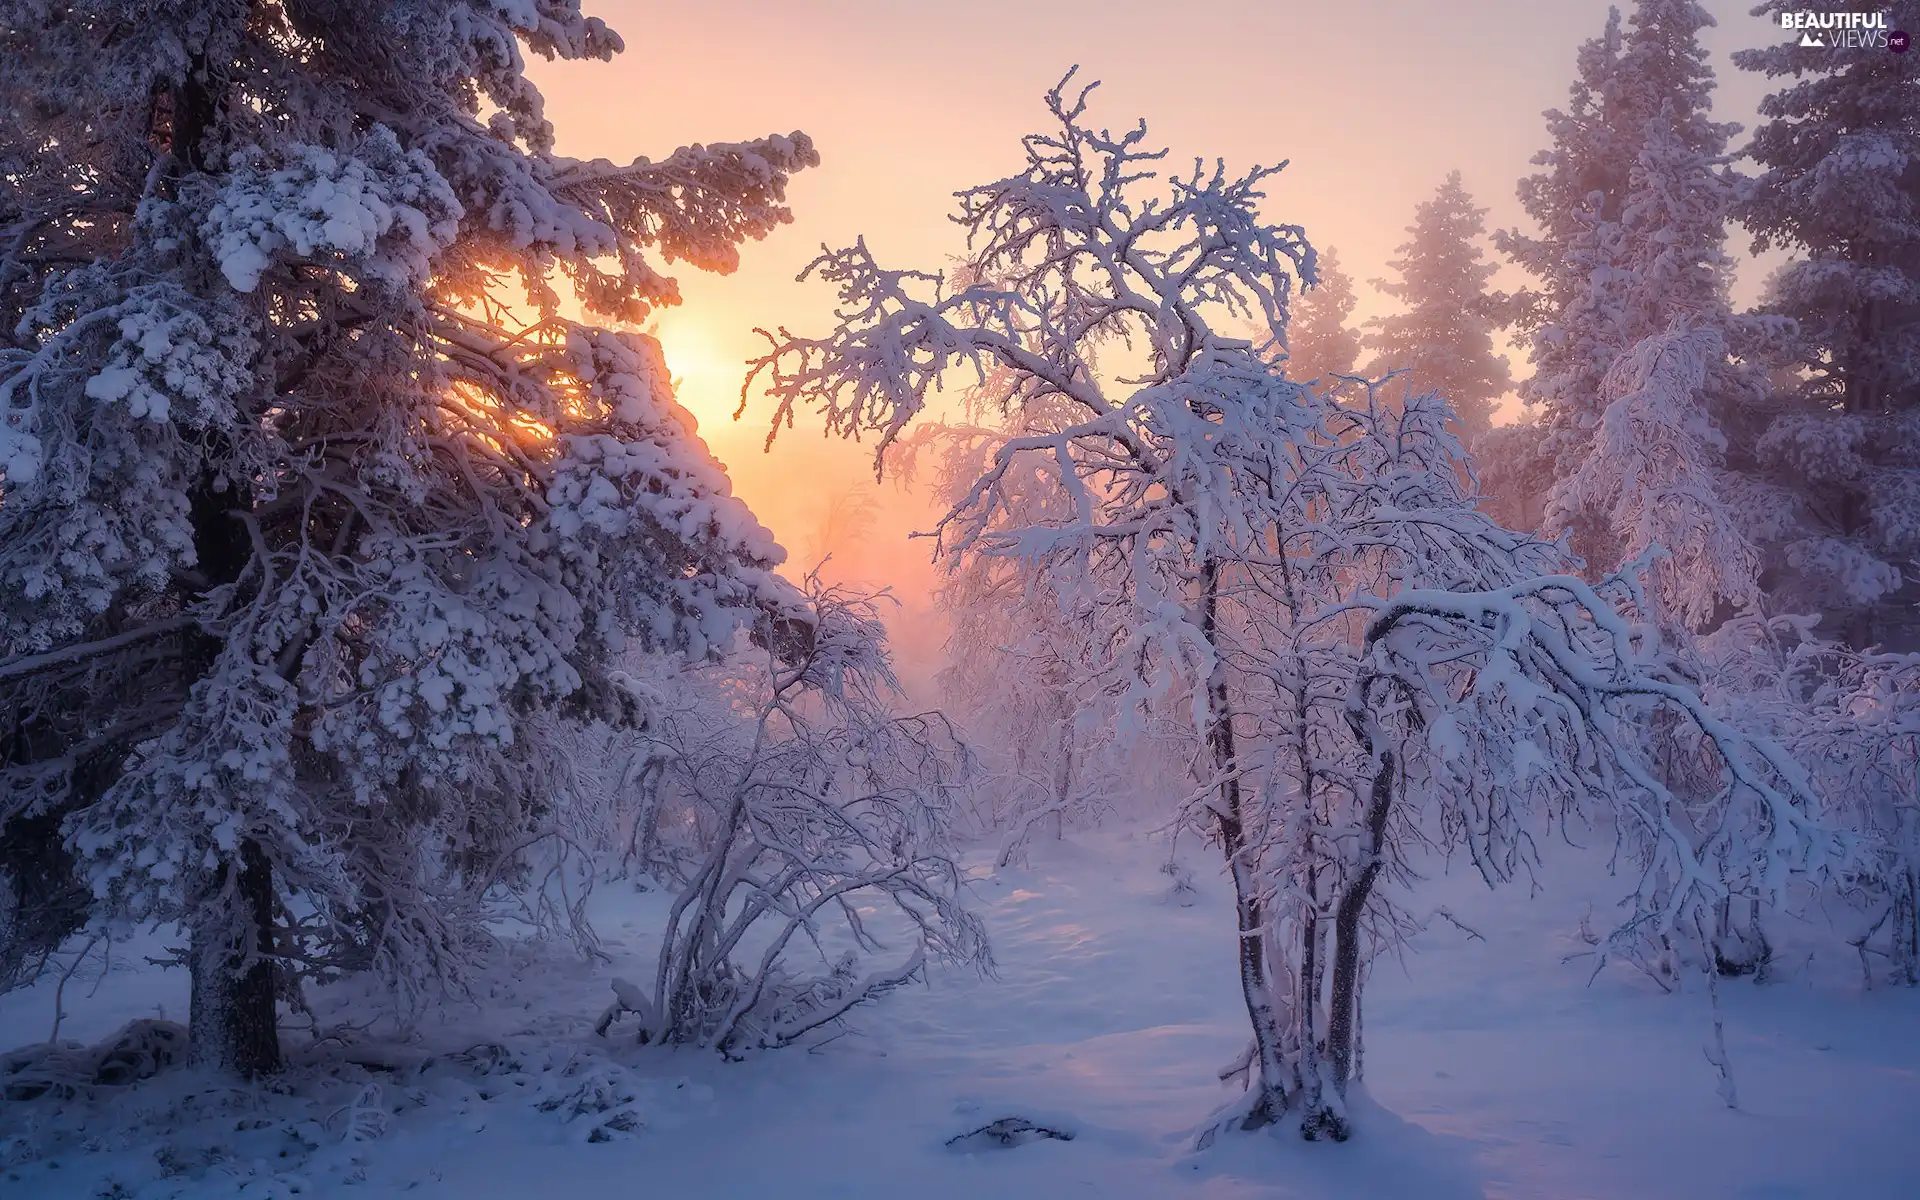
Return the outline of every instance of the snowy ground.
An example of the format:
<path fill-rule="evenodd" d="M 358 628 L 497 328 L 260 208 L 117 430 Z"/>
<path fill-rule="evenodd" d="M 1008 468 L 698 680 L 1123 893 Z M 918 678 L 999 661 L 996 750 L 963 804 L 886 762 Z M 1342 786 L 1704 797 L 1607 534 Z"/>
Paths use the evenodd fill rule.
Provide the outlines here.
<path fill-rule="evenodd" d="M 1444 904 L 1486 941 L 1436 921 L 1404 968 L 1383 964 L 1367 993 L 1367 1100 L 1353 1143 L 1309 1146 L 1286 1134 L 1233 1137 L 1204 1155 L 1190 1153 L 1193 1127 L 1228 1096 L 1212 1073 L 1242 1045 L 1225 886 L 1197 850 L 1190 859 L 1201 889 L 1186 907 L 1172 901 L 1158 843 L 1116 832 L 1040 848 L 1032 868 L 982 876 L 978 895 L 997 945 L 998 980 L 944 973 L 857 1016 L 858 1030 L 821 1045 L 728 1065 L 706 1054 L 644 1050 L 591 1035 L 611 977 L 645 972 L 659 896 L 608 884 L 594 898 L 613 965 L 532 952 L 483 1009 L 459 1008 L 423 1034 L 428 1050 L 497 1042 L 507 1054 L 444 1060 L 422 1074 L 292 1078 L 287 1098 L 245 1097 L 177 1072 L 51 1128 L 45 1100 L 0 1105 L 0 1191 L 10 1200 L 41 1197 L 391 1194 L 480 1200 L 615 1195 L 710 1197 L 1422 1197 L 1887 1197 L 1920 1195 L 1920 993 L 1859 989 L 1857 971 L 1836 955 L 1785 969 L 1771 986 L 1727 986 L 1728 1038 L 1743 1109 L 1723 1108 L 1702 1052 L 1708 1017 L 1702 994 L 1665 995 L 1626 968 L 1610 969 L 1590 985 L 1574 930 L 1585 902 L 1577 895 L 1492 894 L 1462 878 L 1432 880 L 1421 904 Z M 69 983 L 64 1037 L 97 1038 L 128 1018 L 183 1010 L 180 979 L 125 965 L 104 980 Z M 946 1148 L 947 1139 L 1014 1113 L 1073 1131 L 1076 1138 L 966 1153 Z M 0 998 L 0 1046 L 43 1039 L 51 1016 L 51 989 Z"/>

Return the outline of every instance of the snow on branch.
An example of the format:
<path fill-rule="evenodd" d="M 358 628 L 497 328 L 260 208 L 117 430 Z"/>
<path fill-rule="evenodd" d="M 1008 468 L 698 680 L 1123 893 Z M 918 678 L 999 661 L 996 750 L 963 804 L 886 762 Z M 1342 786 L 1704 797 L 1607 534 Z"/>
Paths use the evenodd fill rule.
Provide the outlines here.
<path fill-rule="evenodd" d="M 890 710 L 894 686 L 873 599 L 823 588 L 813 581 L 813 618 L 805 645 L 760 663 L 738 660 L 670 685 L 646 734 L 650 794 L 639 817 L 649 829 L 634 832 L 647 870 L 676 889 L 651 987 L 626 986 L 612 1012 L 640 1015 L 642 1041 L 699 1044 L 730 1054 L 787 1044 L 920 974 L 929 959 L 991 968 L 983 927 L 960 903 L 960 876 L 948 838 L 970 763 L 966 752 L 938 714 L 898 715 Z M 908 948 L 903 963 L 862 971 L 863 962 L 902 943 Z"/>
<path fill-rule="evenodd" d="M 1628 618 L 1637 608 L 1637 587 L 1617 576 L 1596 588 L 1573 576 L 1545 576 L 1493 591 L 1409 589 L 1370 605 L 1365 665 L 1348 697 L 1349 711 L 1370 721 L 1378 684 L 1390 679 L 1415 707 L 1441 796 L 1496 788 L 1525 789 L 1541 781 L 1573 802 L 1609 808 L 1641 867 L 1641 879 L 1616 938 L 1649 937 L 1664 954 L 1699 922 L 1714 923 L 1716 906 L 1732 894 L 1780 905 L 1795 878 L 1834 879 L 1860 862 L 1861 839 L 1826 819 L 1807 771 L 1774 741 L 1742 730 L 1703 700 L 1697 679 L 1647 625 Z M 1710 783 L 1684 788 L 1654 763 L 1648 733 L 1675 720 L 1694 730 L 1709 753 Z"/>
<path fill-rule="evenodd" d="M 881 453 L 920 412 L 949 369 L 967 370 L 977 385 L 995 384 L 991 401 L 1005 411 L 1058 394 L 1092 418 L 1116 408 L 1095 367 L 1096 344 L 1137 338 L 1151 360 L 1148 382 L 1169 383 L 1203 355 L 1249 344 L 1217 335 L 1218 315 L 1252 315 L 1281 339 L 1294 282 L 1314 279 L 1314 254 L 1297 227 L 1269 225 L 1258 213 L 1262 182 L 1281 167 L 1259 167 L 1232 177 L 1221 163 L 1162 179 L 1157 166 L 1167 152 L 1144 149 L 1144 125 L 1119 135 L 1083 123 L 1090 84 L 1068 98 L 1071 75 L 1046 96 L 1059 130 L 1025 138 L 1026 170 L 995 183 L 962 191 L 956 220 L 969 230 L 969 262 L 950 277 L 879 267 L 864 243 L 822 253 L 802 276 L 819 275 L 839 291 L 838 330 L 824 339 L 763 331 L 771 349 L 755 362 L 742 397 L 743 409 L 755 380 L 763 380 L 776 403 L 775 431 L 801 408 L 818 408 L 830 431 L 849 437 L 877 431 Z"/>
<path fill-rule="evenodd" d="M 1721 466 L 1727 443 L 1706 410 L 1705 389 L 1711 365 L 1726 361 L 1723 339 L 1716 327 L 1694 324 L 1682 317 L 1667 330 L 1639 341 L 1613 363 L 1600 385 L 1605 406 L 1591 444 L 1576 470 L 1557 483 L 1549 495 L 1547 521 L 1566 524 L 1584 512 L 1600 513 L 1627 558 L 1657 546 L 1666 556 L 1652 568 L 1658 593 L 1666 607 L 1695 629 L 1706 625 L 1726 606 L 1744 608 L 1759 600 L 1760 555 L 1742 529 L 1750 522 L 1731 508 Z"/>
<path fill-rule="evenodd" d="M 788 221 L 787 181 L 819 158 L 803 133 L 685 148 L 622 166 L 562 158 L 524 57 L 607 58 L 622 41 L 572 0 L 500 0 L 492 4 L 391 4 L 373 21 L 357 5 L 148 5 L 132 38 L 118 20 L 52 21 L 0 88 L 0 553 L 0 697 L 32 709 L 0 730 L 0 838 L 17 836 L 22 812 L 51 819 L 50 870 L 92 885 L 84 913 L 105 924 L 181 922 L 192 930 L 196 983 L 195 1056 L 256 1073 L 278 1064 L 275 1005 L 303 979 L 374 968 L 411 998 L 458 978 L 487 944 L 504 895 L 562 856 L 556 748 L 569 721 L 644 724 L 646 700 L 614 679 L 617 655 L 714 662 L 755 641 L 778 658 L 815 640 L 808 598 L 776 572 L 784 552 L 739 499 L 677 400 L 655 339 L 583 325 L 562 310 L 635 322 L 680 296 L 667 264 L 731 271 L 741 245 Z M 580 929 L 576 899 L 523 898 L 536 919 Z"/>

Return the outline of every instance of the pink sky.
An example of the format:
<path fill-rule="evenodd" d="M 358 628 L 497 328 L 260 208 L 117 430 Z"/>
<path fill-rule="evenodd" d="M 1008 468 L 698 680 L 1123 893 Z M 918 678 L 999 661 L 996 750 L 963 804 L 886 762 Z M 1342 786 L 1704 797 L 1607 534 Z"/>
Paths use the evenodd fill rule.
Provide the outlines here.
<path fill-rule="evenodd" d="M 1223 155 L 1230 164 L 1291 160 L 1268 194 L 1269 216 L 1305 226 L 1315 245 L 1336 247 L 1361 286 L 1361 317 L 1384 307 L 1365 281 L 1382 273 L 1417 203 L 1456 167 L 1496 228 L 1524 222 L 1513 187 L 1545 140 L 1541 111 L 1564 102 L 1577 44 L 1603 27 L 1605 0 L 1354 0 L 1335 4 L 1274 0 L 1192 0 L 1179 4 L 1110 0 L 780 0 L 589 0 L 587 7 L 621 32 L 629 49 L 613 62 L 536 67 L 565 154 L 619 158 L 663 155 L 683 142 L 735 140 L 800 128 L 814 137 L 824 161 L 791 188 L 795 223 L 745 250 L 742 270 L 727 278 L 682 274 L 686 306 L 663 316 L 659 328 L 689 405 L 746 497 L 795 550 L 825 492 L 857 471 L 857 455 L 824 452 L 813 428 L 761 457 L 767 408 L 756 404 L 740 426 L 730 420 L 754 326 L 784 323 L 801 333 L 823 332 L 829 320 L 829 291 L 793 279 L 822 243 L 844 244 L 861 234 L 888 265 L 939 268 L 962 247 L 949 215 L 953 190 L 1000 177 L 1019 166 L 1019 139 L 1043 114 L 1038 97 L 1072 64 L 1102 82 L 1093 115 L 1115 127 L 1145 116 L 1151 137 L 1181 157 Z M 1721 27 L 1707 32 L 1721 81 L 1716 114 L 1751 127 L 1763 82 L 1731 68 L 1728 51 L 1779 39 L 1779 31 L 1738 4 L 1709 0 Z M 1740 292 L 1750 296 L 1759 272 L 1747 271 Z"/>

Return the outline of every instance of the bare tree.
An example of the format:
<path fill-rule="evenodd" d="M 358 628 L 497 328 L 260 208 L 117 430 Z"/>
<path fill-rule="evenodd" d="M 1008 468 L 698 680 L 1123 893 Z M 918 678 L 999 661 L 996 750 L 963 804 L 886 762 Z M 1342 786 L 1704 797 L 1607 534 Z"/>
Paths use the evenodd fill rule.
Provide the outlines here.
<path fill-rule="evenodd" d="M 804 648 L 701 672 L 665 690 L 645 737 L 650 775 L 643 819 L 661 831 L 647 834 L 644 867 L 678 889 L 666 922 L 655 978 L 644 988 L 620 981 L 604 1029 L 621 1010 L 639 1014 L 642 1042 L 695 1043 L 727 1053 L 785 1045 L 916 976 L 929 957 L 992 968 L 983 926 L 962 907 L 960 873 L 946 838 L 967 777 L 967 754 L 938 714 L 896 715 L 886 707 L 895 690 L 874 600 L 823 588 L 814 582 L 816 623 Z M 899 941 L 908 944 L 903 959 L 865 972 L 861 960 Z M 798 965 L 809 946 L 819 965 L 810 971 Z"/>
<path fill-rule="evenodd" d="M 1180 735 L 1178 711 L 1131 712 L 1100 679 L 1099 664 L 1126 610 L 1097 600 L 1055 572 L 1002 556 L 950 554 L 938 601 L 949 626 L 944 666 L 937 679 L 944 707 L 967 732 L 985 777 L 976 792 L 989 807 L 977 815 L 983 831 L 1004 834 L 999 865 L 1021 859 L 1035 833 L 1049 829 L 1058 838 L 1070 826 L 1090 827 L 1121 807 L 1180 788 L 1194 746 Z M 1065 414 L 1056 404 L 1036 404 L 1006 418 L 994 412 L 975 413 L 992 424 L 919 426 L 900 442 L 889 464 L 909 476 L 927 456 L 935 460 L 932 483 L 936 499 L 949 505 L 963 501 L 996 449 L 1007 437 L 1054 427 Z M 1029 461 L 1002 476 L 999 500 L 1007 522 L 1033 526 L 1066 516 L 1065 500 L 1048 472 Z M 970 388 L 970 400 L 990 401 Z"/>

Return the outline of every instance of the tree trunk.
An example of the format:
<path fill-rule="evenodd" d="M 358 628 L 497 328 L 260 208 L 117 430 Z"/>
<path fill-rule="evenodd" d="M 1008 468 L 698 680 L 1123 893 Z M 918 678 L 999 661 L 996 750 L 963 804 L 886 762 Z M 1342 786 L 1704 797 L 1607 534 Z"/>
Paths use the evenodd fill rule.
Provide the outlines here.
<path fill-rule="evenodd" d="M 1335 915 L 1336 944 L 1332 974 L 1328 1036 L 1328 1049 L 1336 1086 L 1344 1090 L 1352 1072 L 1362 930 L 1359 925 L 1372 889 L 1384 862 L 1381 851 L 1392 794 L 1393 754 L 1389 751 L 1381 753 L 1380 765 L 1375 774 L 1367 816 L 1365 860 L 1358 874 L 1341 896 Z"/>
<path fill-rule="evenodd" d="M 274 897 L 271 866 L 259 845 L 250 839 L 242 843 L 235 861 L 223 866 L 214 891 L 229 892 L 244 911 L 225 930 L 198 928 L 192 930 L 189 1038 L 194 1063 L 253 1079 L 276 1072 L 283 1066 L 278 1035 L 274 962 L 270 952 Z"/>
<path fill-rule="evenodd" d="M 1322 1089 L 1318 1042 L 1320 1037 L 1319 1008 L 1322 974 L 1321 948 L 1323 940 L 1319 912 L 1319 868 L 1317 863 L 1309 866 L 1307 878 L 1307 907 L 1302 919 L 1300 972 L 1299 976 L 1296 1021 L 1300 1040 L 1296 1060 L 1300 1065 L 1301 1103 L 1309 1112 L 1318 1109 L 1321 1103 Z"/>
<path fill-rule="evenodd" d="M 1912 869 L 1896 872 L 1894 883 L 1894 904 L 1892 917 L 1891 956 L 1897 978 L 1910 986 L 1920 984 L 1920 879 Z"/>
<path fill-rule="evenodd" d="M 1758 900 L 1749 900 L 1744 926 L 1735 918 L 1732 897 L 1720 900 L 1716 914 L 1716 937 L 1709 949 L 1713 958 L 1713 968 L 1720 976 L 1733 977 L 1752 976 L 1763 981 L 1771 955 L 1771 948 L 1760 922 L 1760 909 Z"/>
<path fill-rule="evenodd" d="M 1255 1074 L 1249 1086 L 1258 1090 L 1240 1126 L 1247 1131 L 1276 1122 L 1287 1107 L 1279 1026 L 1266 970 L 1264 946 L 1266 920 L 1258 880 L 1250 862 L 1251 847 L 1246 839 L 1242 788 L 1237 773 L 1237 750 L 1225 670 L 1217 658 L 1207 685 L 1210 708 L 1205 735 L 1215 770 L 1223 776 L 1219 806 L 1215 810 L 1218 830 L 1235 889 L 1239 976 L 1255 1040 Z M 1216 644 L 1219 565 L 1210 561 L 1205 567 L 1203 632 L 1210 646 Z"/>
<path fill-rule="evenodd" d="M 1064 840 L 1064 817 L 1072 794 L 1074 757 L 1073 732 L 1073 722 L 1070 714 L 1061 719 L 1058 752 L 1059 757 L 1054 792 L 1054 810 L 1051 823 L 1053 840 L 1058 841 Z"/>
<path fill-rule="evenodd" d="M 1853 413 L 1872 413 L 1884 411 L 1888 407 L 1882 377 L 1884 373 L 1877 348 L 1882 328 L 1882 302 L 1868 299 L 1855 310 L 1856 345 L 1850 361 L 1845 368 L 1845 407 Z"/>
<path fill-rule="evenodd" d="M 191 917 L 191 1004 L 189 1025 L 192 1060 L 252 1079 L 280 1069 L 274 962 L 274 886 L 270 862 L 260 844 L 248 837 L 215 871 L 205 899 Z M 233 485 L 220 489 L 209 470 L 189 496 L 197 565 L 214 586 L 239 580 L 253 552 L 243 526 L 231 516 L 231 510 L 250 508 L 249 497 Z M 202 632 L 193 638 L 185 659 L 189 680 L 203 680 L 214 671 L 224 646 L 215 636 Z M 221 911 L 219 897 L 232 897 L 241 912 Z"/>
<path fill-rule="evenodd" d="M 1218 826 L 1235 886 L 1238 930 L 1238 959 L 1241 988 L 1255 1037 L 1257 1074 L 1252 1086 L 1260 1090 L 1241 1127 L 1251 1130 L 1275 1122 L 1287 1106 L 1280 1049 L 1280 1033 L 1266 974 L 1263 951 L 1264 908 L 1259 899 L 1257 884 L 1245 860 L 1247 850 L 1237 785 L 1229 783 L 1229 812 L 1218 815 Z"/>
<path fill-rule="evenodd" d="M 238 914 L 202 910 L 190 918 L 190 1052 L 192 1060 L 252 1078 L 278 1070 L 282 1064 L 278 1035 L 274 962 L 274 887 L 271 865 L 260 844 L 248 837 L 216 870 L 207 898 L 232 897 L 244 910 Z M 252 508 L 252 496 L 243 481 L 223 479 L 215 466 L 224 445 L 209 446 L 206 466 L 189 495 L 196 562 L 211 588 L 238 582 L 252 555 L 250 540 L 231 512 Z M 183 176 L 217 168 L 208 155 L 221 116 L 222 86 L 213 62 L 196 53 L 173 90 L 165 136 L 168 158 L 163 194 L 174 195 Z M 223 648 L 218 639 L 204 632 L 194 638 L 186 656 L 188 686 L 210 675 Z"/>

